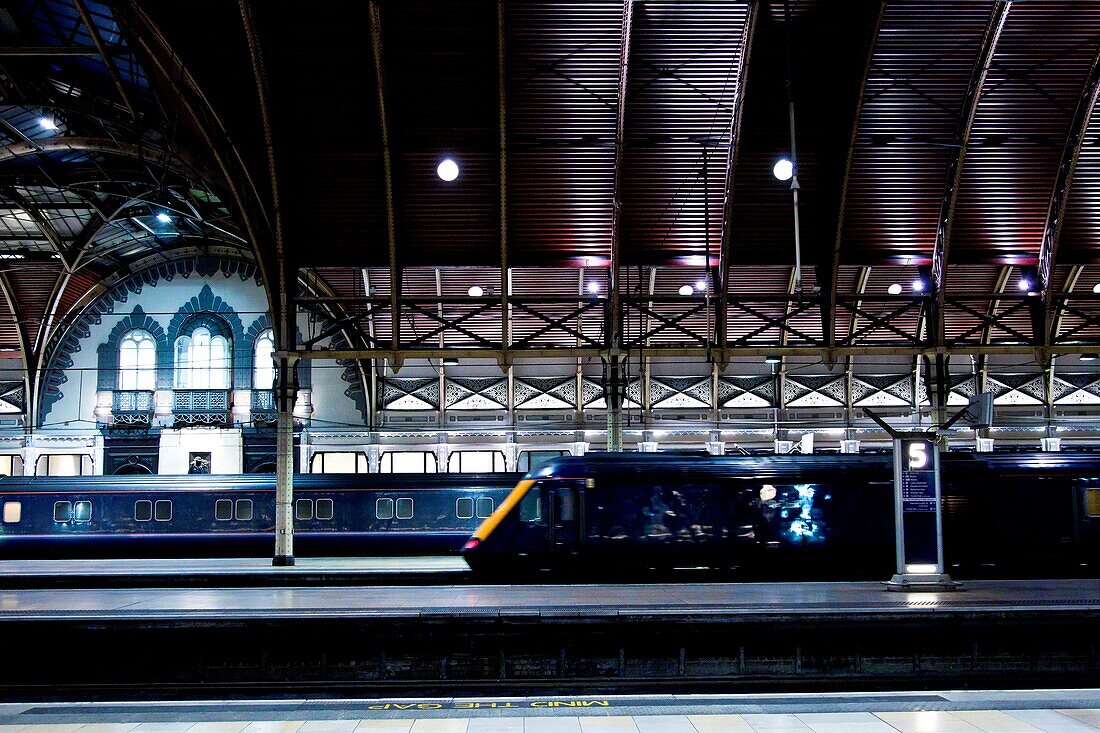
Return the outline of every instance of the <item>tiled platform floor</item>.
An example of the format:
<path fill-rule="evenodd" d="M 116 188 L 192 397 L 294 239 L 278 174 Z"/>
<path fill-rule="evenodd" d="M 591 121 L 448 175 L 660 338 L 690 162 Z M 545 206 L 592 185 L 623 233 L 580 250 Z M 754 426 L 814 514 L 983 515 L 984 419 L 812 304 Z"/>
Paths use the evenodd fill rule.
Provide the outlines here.
<path fill-rule="evenodd" d="M 658 696 L 636 697 L 455 699 L 216 701 L 193 703 L 67 703 L 0 705 L 0 733 L 752 733 L 1084 733 L 1100 731 L 1100 692 L 1069 690 L 804 695 Z M 582 712 L 566 704 L 575 700 L 596 701 Z"/>

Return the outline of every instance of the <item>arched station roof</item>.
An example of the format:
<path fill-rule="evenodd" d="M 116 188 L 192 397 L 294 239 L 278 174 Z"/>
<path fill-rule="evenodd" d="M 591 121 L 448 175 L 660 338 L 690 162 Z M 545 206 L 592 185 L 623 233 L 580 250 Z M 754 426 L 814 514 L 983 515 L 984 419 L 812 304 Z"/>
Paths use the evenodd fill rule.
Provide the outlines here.
<path fill-rule="evenodd" d="M 880 349 L 904 354 L 1021 352 L 1062 353 L 1100 350 L 1100 188 L 1100 4 L 1089 0 L 890 0 L 480 1 L 148 2 L 141 0 L 19 0 L 0 13 L 0 252 L 3 290 L 13 315 L 0 330 L 0 348 L 39 361 L 42 347 L 99 286 L 153 261 L 210 253 L 256 259 L 270 290 L 273 308 L 325 308 L 359 355 L 434 353 L 449 347 L 514 355 L 543 348 L 605 350 L 610 328 L 623 348 L 700 354 L 817 352 L 832 359 Z M 791 155 L 789 101 L 795 108 L 802 272 L 796 278 L 791 190 L 771 175 L 776 160 Z M 446 156 L 459 162 L 458 180 L 440 181 L 435 167 Z"/>

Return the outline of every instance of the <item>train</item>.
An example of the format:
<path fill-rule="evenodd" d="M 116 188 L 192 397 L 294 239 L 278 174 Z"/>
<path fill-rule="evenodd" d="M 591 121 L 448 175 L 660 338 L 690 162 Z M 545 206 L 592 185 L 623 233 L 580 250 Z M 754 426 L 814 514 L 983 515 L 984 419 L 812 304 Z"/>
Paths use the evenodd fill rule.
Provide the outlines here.
<path fill-rule="evenodd" d="M 527 474 L 463 547 L 463 555 L 473 570 L 485 576 L 530 577 L 535 571 L 620 577 L 631 573 L 690 568 L 737 572 L 738 578 L 752 580 L 840 580 L 890 577 L 896 566 L 892 456 L 824 455 L 750 457 L 607 453 L 555 459 Z M 945 454 L 940 461 L 945 569 L 959 577 L 1050 577 L 1095 576 L 1100 568 L 1100 457 L 1057 453 L 1007 454 Z"/>
<path fill-rule="evenodd" d="M 274 475 L 166 476 L 0 477 L 0 558 L 218 557 L 271 555 L 274 547 L 275 481 Z M 476 528 L 515 487 L 518 474 L 298 474 L 294 479 L 295 554 L 306 556 L 393 555 L 436 555 L 456 553 Z"/>

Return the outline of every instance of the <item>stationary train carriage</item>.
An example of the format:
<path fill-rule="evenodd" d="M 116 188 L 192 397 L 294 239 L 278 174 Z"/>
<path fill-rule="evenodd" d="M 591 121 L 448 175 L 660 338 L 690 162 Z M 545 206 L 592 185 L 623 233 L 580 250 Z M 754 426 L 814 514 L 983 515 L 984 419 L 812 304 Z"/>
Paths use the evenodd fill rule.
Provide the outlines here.
<path fill-rule="evenodd" d="M 891 457 L 834 455 L 749 457 L 666 456 L 658 454 L 593 454 L 585 457 L 557 459 L 526 475 L 493 515 L 480 526 L 462 551 L 473 569 L 488 573 L 516 573 L 545 569 L 610 575 L 633 571 L 690 567 L 733 568 L 745 579 L 835 579 L 889 577 L 895 562 Z M 949 571 L 965 576 L 1096 574 L 1100 564 L 1100 460 L 1089 455 L 1045 454 L 944 454 L 942 464 L 945 552 Z"/>
<path fill-rule="evenodd" d="M 0 557 L 69 557 L 260 556 L 272 553 L 275 521 L 275 476 L 228 475 L 224 476 L 166 476 L 0 477 Z M 301 555 L 359 555 L 442 554 L 456 552 L 473 531 L 509 493 L 516 482 L 516 474 L 322 474 L 296 476 L 294 493 L 295 551 Z"/>

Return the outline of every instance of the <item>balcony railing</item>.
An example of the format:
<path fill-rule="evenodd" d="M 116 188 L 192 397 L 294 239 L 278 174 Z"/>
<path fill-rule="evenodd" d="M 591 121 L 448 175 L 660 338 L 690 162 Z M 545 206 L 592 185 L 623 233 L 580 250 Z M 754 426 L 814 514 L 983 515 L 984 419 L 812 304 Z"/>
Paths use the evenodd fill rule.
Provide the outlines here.
<path fill-rule="evenodd" d="M 149 390 L 119 390 L 112 393 L 112 411 L 113 421 L 117 424 L 139 425 L 150 424 L 154 410 L 154 392 Z"/>
<path fill-rule="evenodd" d="M 230 391 L 226 389 L 176 389 L 173 393 L 173 411 L 176 424 L 228 424 L 230 420 Z"/>
<path fill-rule="evenodd" d="M 272 423 L 276 421 L 277 417 L 277 409 L 273 390 L 253 389 L 251 392 L 251 399 L 250 410 L 253 423 Z"/>

